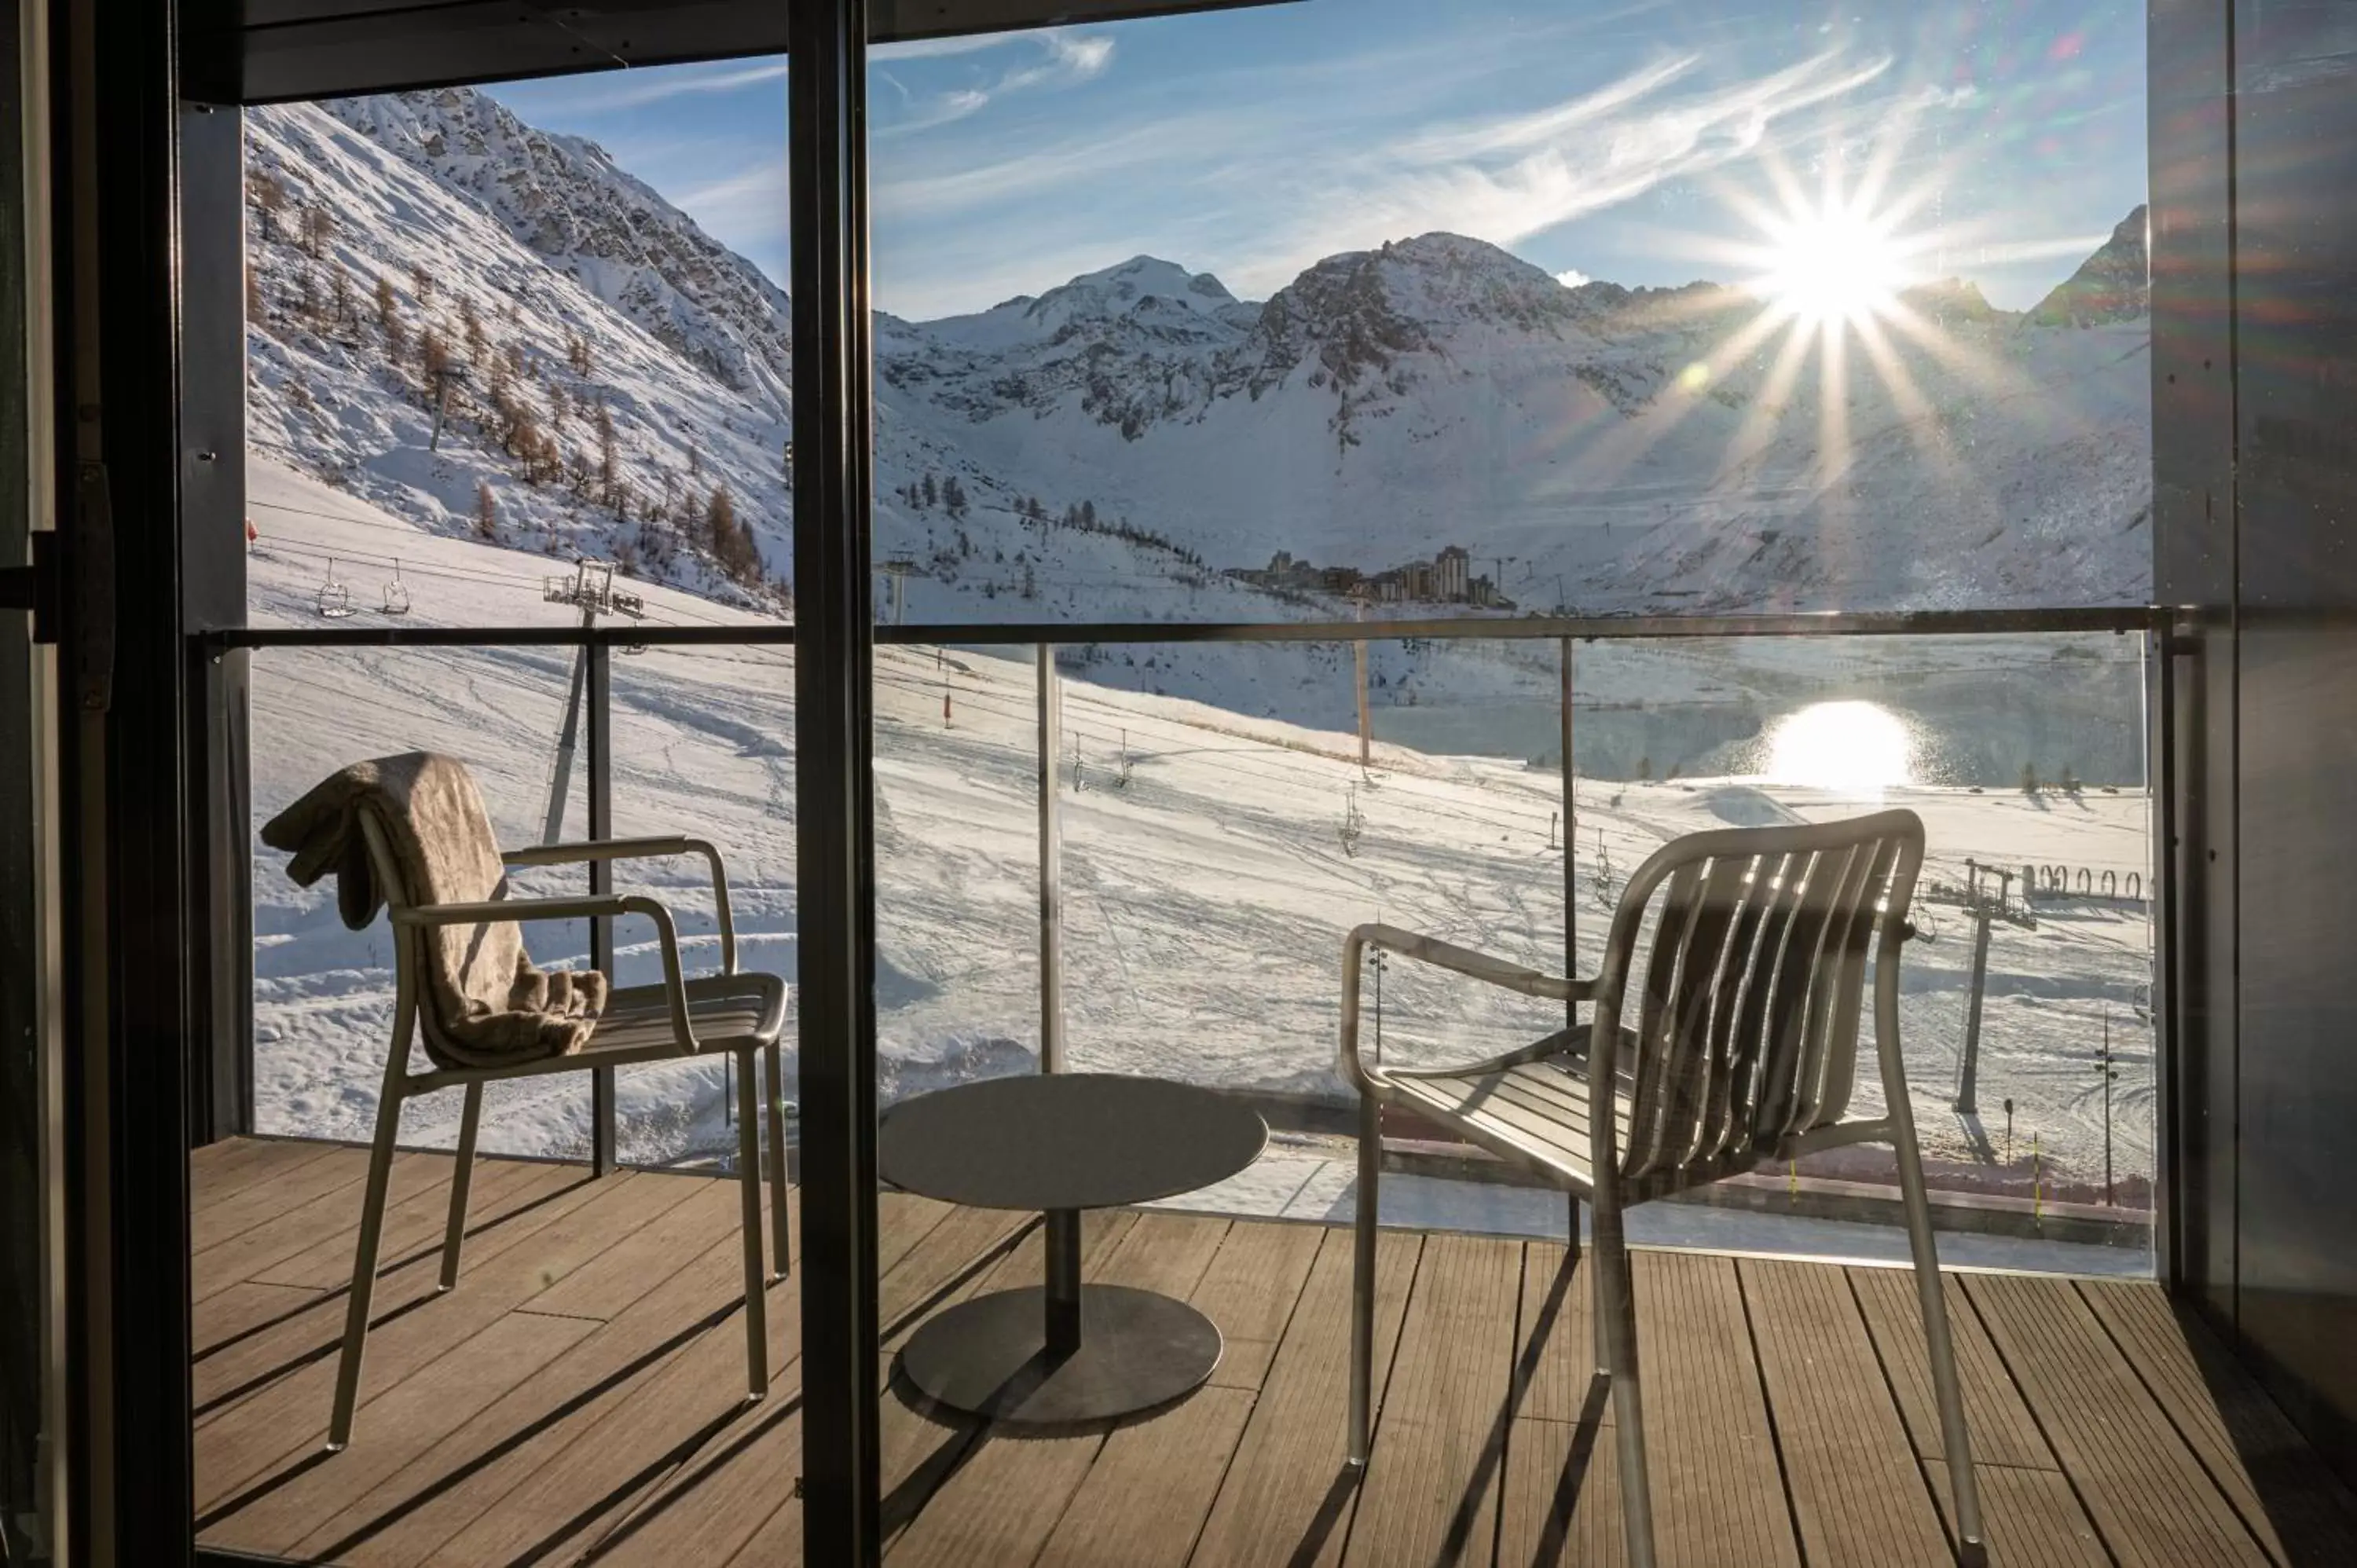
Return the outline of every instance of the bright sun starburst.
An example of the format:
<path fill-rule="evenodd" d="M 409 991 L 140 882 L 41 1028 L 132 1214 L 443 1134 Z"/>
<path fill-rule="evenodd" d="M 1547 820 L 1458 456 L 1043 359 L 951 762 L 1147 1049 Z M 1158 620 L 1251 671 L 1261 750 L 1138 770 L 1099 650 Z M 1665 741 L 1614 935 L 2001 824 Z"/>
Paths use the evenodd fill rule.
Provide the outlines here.
<path fill-rule="evenodd" d="M 1805 323 L 1863 323 L 1885 312 L 1908 282 L 1903 253 L 1889 225 L 1831 199 L 1821 207 L 1781 219 L 1771 224 L 1764 252 L 1770 269 L 1758 282 L 1759 290 L 1778 308 Z"/>

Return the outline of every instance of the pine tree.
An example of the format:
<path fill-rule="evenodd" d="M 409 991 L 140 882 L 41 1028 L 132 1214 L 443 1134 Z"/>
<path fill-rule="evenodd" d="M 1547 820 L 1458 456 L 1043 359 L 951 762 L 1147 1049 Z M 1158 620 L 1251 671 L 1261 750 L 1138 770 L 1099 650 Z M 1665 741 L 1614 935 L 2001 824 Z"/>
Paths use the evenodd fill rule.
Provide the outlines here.
<path fill-rule="evenodd" d="M 432 274 L 421 263 L 413 263 L 411 269 L 412 289 L 421 307 L 429 307 L 433 304 L 435 293 L 435 281 Z"/>
<path fill-rule="evenodd" d="M 260 238 L 264 244 L 274 242 L 276 215 L 285 208 L 287 199 L 285 185 L 274 172 L 265 170 L 255 173 L 248 182 L 249 199 L 259 215 Z"/>
<path fill-rule="evenodd" d="M 953 521 L 964 519 L 968 507 L 965 492 L 956 478 L 952 475 L 944 481 L 942 493 L 942 501 L 948 516 Z"/>
<path fill-rule="evenodd" d="M 398 317 L 398 301 L 393 286 L 388 277 L 380 273 L 375 281 L 372 295 L 380 327 L 389 328 Z"/>
<path fill-rule="evenodd" d="M 934 476 L 928 470 L 923 478 L 921 491 L 923 507 L 929 509 L 935 505 L 939 498 Z"/>
<path fill-rule="evenodd" d="M 726 484 L 715 487 L 706 505 L 705 516 L 709 548 L 715 558 L 726 564 L 734 552 L 737 539 L 737 522 L 732 498 Z"/>
<path fill-rule="evenodd" d="M 337 323 L 341 324 L 350 320 L 354 314 L 354 289 L 350 275 L 341 263 L 338 263 L 333 266 L 330 275 L 330 296 L 333 317 Z"/>
<path fill-rule="evenodd" d="M 304 209 L 302 216 L 302 248 L 315 260 L 323 258 L 328 245 L 333 242 L 338 227 L 335 218 L 322 207 L 313 206 Z"/>
<path fill-rule="evenodd" d="M 479 480 L 476 489 L 475 505 L 475 525 L 478 535 L 484 540 L 495 540 L 498 534 L 498 511 L 495 495 L 487 481 Z"/>
<path fill-rule="evenodd" d="M 1097 514 L 1092 500 L 1083 499 L 1079 506 L 1079 520 L 1081 527 L 1086 530 L 1093 530 L 1097 523 Z"/>
<path fill-rule="evenodd" d="M 483 325 L 471 295 L 460 295 L 458 312 L 468 349 L 469 362 L 479 367 L 486 358 L 487 339 Z"/>
<path fill-rule="evenodd" d="M 432 381 L 447 374 L 450 367 L 448 345 L 437 323 L 427 328 L 421 341 L 421 362 L 424 372 Z"/>
<path fill-rule="evenodd" d="M 601 399 L 596 403 L 594 424 L 598 446 L 598 478 L 602 493 L 610 497 L 617 483 L 619 469 L 616 428 L 609 406 Z"/>

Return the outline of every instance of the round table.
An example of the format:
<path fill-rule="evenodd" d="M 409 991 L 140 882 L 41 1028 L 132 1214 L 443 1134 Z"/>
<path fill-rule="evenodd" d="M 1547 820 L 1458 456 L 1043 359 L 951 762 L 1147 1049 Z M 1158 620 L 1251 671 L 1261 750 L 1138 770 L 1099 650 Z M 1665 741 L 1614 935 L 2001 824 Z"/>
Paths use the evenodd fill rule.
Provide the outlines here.
<path fill-rule="evenodd" d="M 1257 1112 L 1211 1090 L 1163 1079 L 1111 1074 L 1058 1073 L 988 1079 L 929 1093 L 895 1105 L 880 1118 L 878 1157 L 883 1178 L 902 1189 L 963 1206 L 1041 1211 L 1047 1219 L 1044 1285 L 993 1293 L 946 1309 L 920 1326 L 900 1353 L 901 1369 L 919 1390 L 942 1405 L 1005 1422 L 1042 1425 L 1105 1419 L 1168 1402 L 1203 1383 L 1219 1362 L 1223 1344 L 1217 1327 L 1189 1305 L 1148 1290 L 1081 1283 L 1079 1210 L 1144 1203 L 1211 1185 L 1251 1165 L 1266 1144 L 1267 1129 Z"/>

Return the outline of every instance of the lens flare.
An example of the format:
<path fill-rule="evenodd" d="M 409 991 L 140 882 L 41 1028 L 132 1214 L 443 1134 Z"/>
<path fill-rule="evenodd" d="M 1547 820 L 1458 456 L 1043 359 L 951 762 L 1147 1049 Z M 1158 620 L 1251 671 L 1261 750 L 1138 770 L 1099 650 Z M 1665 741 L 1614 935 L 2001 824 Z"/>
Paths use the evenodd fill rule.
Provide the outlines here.
<path fill-rule="evenodd" d="M 1779 308 L 1806 323 L 1871 321 L 1889 307 L 1908 281 L 1903 258 L 1888 228 L 1853 210 L 1831 203 L 1774 226 L 1767 247 L 1770 270 L 1758 281 L 1758 291 Z"/>

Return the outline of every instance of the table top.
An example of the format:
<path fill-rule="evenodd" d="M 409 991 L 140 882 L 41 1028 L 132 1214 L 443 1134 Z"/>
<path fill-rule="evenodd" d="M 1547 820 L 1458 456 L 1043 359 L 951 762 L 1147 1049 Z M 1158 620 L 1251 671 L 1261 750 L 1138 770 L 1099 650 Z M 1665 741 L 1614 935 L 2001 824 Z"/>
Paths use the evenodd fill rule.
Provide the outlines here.
<path fill-rule="evenodd" d="M 969 1207 L 1034 1210 L 1115 1207 L 1148 1201 L 1210 1186 L 1250 1165 L 1266 1144 L 1267 1127 L 1256 1112 L 1211 1090 L 1164 1079 L 1114 1074 L 1028 1074 L 982 1080 L 920 1095 L 891 1107 L 880 1120 L 878 1158 L 881 1176 L 903 1190 Z"/>

